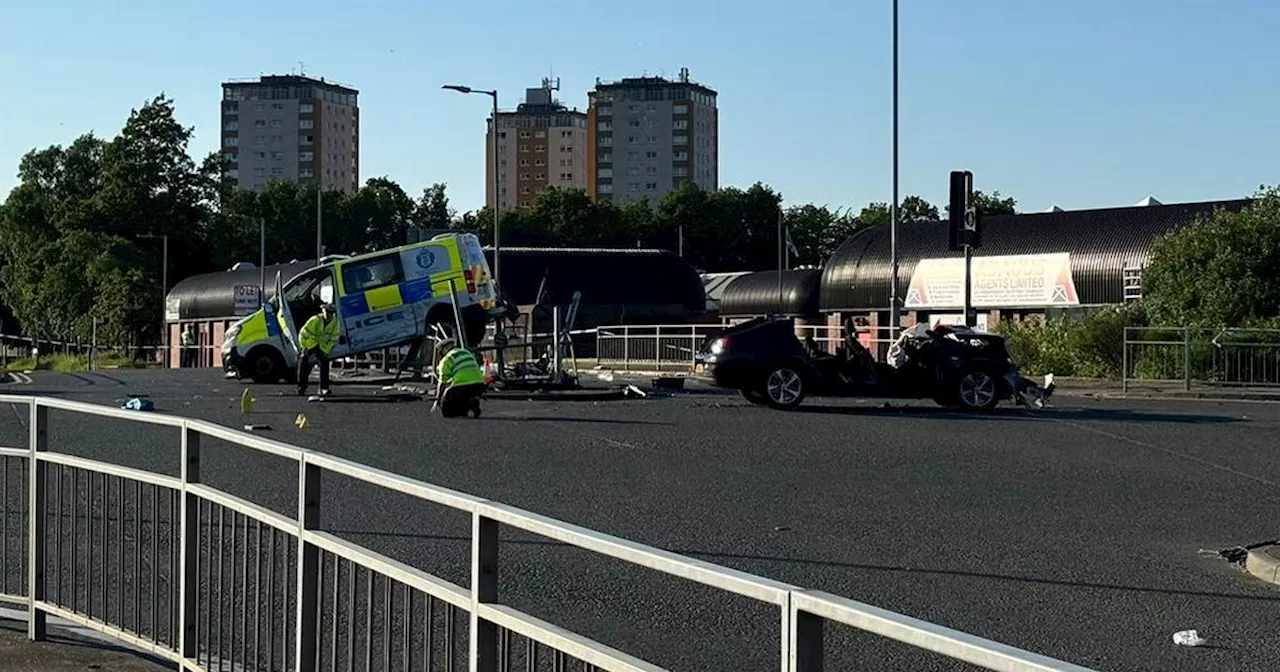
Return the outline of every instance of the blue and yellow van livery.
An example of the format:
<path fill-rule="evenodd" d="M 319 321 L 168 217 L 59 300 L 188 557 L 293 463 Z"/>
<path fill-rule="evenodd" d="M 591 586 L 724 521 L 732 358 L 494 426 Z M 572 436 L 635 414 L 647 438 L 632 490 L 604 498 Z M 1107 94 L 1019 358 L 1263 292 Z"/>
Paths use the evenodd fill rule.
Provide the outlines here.
<path fill-rule="evenodd" d="M 335 305 L 342 341 L 331 355 L 340 358 L 382 348 L 396 347 L 431 333 L 437 326 L 451 333 L 456 330 L 450 289 L 455 290 L 468 343 L 479 342 L 490 319 L 501 312 L 486 257 L 475 235 L 450 233 L 407 246 L 354 256 L 325 258 L 320 265 L 284 281 L 277 276 L 275 295 L 256 312 L 238 321 L 228 330 L 222 348 L 224 369 L 229 375 L 267 383 L 290 378 L 297 362 L 296 331 L 327 302 Z"/>

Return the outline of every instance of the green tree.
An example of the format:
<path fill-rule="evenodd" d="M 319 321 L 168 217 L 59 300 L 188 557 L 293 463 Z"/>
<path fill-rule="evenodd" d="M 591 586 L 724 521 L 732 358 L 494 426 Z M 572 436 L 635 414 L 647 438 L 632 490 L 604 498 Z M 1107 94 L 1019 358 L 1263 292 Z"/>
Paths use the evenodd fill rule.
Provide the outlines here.
<path fill-rule="evenodd" d="M 994 191 L 990 195 L 978 190 L 974 191 L 974 201 L 978 210 L 986 216 L 1009 215 L 1016 214 L 1016 200 L 1011 197 L 1002 197 L 999 191 Z"/>
<path fill-rule="evenodd" d="M 863 227 L 860 221 L 852 215 L 833 211 L 824 206 L 805 205 L 788 208 L 786 212 L 786 224 L 791 233 L 792 240 L 798 249 L 800 256 L 792 258 L 792 267 L 803 265 L 818 266 L 823 265 L 839 245 Z"/>
<path fill-rule="evenodd" d="M 1263 189 L 1249 206 L 1237 212 L 1220 208 L 1189 226 L 1170 231 L 1153 241 L 1143 280 L 1143 300 L 1152 323 L 1158 326 L 1241 326 L 1280 315 L 1280 190 Z"/>
<path fill-rule="evenodd" d="M 973 199 L 976 207 L 984 216 L 995 216 L 1016 214 L 1016 200 L 1012 197 L 1005 197 L 998 191 L 994 191 L 988 194 L 980 190 L 975 190 Z M 950 207 L 948 204 L 944 209 L 948 218 L 950 214 Z"/>
<path fill-rule="evenodd" d="M 888 204 L 884 202 L 873 202 L 862 208 L 857 217 L 857 219 L 862 227 L 889 226 L 891 222 L 891 212 Z"/>
<path fill-rule="evenodd" d="M 938 209 L 933 205 L 919 196 L 911 195 L 903 199 L 899 207 L 899 213 L 900 221 L 906 223 L 915 223 L 936 222 L 940 219 Z"/>
<path fill-rule="evenodd" d="M 426 229 L 442 229 L 449 228 L 454 222 L 456 213 L 450 206 L 445 183 L 435 183 L 424 189 L 422 194 L 416 202 L 413 217 L 414 226 Z"/>
<path fill-rule="evenodd" d="M 340 193 L 333 225 L 332 236 L 325 234 L 325 244 L 335 251 L 346 253 L 365 252 L 399 246 L 406 243 L 409 229 L 413 228 L 418 206 L 393 180 L 383 177 L 369 179 L 363 187 L 348 193 Z"/>

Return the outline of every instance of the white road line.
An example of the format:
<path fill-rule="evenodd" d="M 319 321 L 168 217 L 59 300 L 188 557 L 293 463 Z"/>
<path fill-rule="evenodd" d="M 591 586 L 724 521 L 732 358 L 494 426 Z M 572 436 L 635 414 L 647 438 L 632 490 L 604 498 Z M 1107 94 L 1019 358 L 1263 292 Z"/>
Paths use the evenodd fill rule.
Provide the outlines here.
<path fill-rule="evenodd" d="M 1049 418 L 1054 421 L 1102 436 L 1148 449 L 1164 453 L 1168 455 L 1184 459 L 1274 488 L 1280 487 L 1279 483 L 1223 465 L 1206 460 L 1187 453 L 1159 446 L 1104 430 L 1088 426 L 1077 422 L 1056 418 Z"/>

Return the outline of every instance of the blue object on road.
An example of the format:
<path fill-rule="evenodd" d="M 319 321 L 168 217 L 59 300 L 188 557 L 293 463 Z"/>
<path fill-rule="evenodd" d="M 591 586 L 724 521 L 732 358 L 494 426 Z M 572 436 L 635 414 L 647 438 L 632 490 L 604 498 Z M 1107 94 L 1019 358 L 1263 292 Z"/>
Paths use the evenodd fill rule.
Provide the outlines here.
<path fill-rule="evenodd" d="M 154 404 L 149 398 L 141 397 L 131 397 L 126 402 L 122 408 L 127 410 L 144 411 L 154 411 Z"/>

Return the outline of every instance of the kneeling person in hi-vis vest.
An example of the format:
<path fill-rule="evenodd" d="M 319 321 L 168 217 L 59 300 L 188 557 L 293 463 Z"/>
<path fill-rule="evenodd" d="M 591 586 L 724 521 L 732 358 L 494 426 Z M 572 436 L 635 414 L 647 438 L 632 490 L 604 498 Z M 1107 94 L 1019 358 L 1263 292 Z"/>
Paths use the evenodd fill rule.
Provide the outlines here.
<path fill-rule="evenodd" d="M 298 343 L 301 351 L 297 366 L 297 393 L 305 396 L 313 361 L 319 366 L 320 394 L 325 397 L 330 393 L 329 378 L 329 357 L 334 348 L 345 339 L 339 333 L 339 324 L 335 316 L 333 306 L 329 304 L 323 304 L 320 313 L 308 319 L 299 332 Z"/>
<path fill-rule="evenodd" d="M 486 389 L 485 377 L 480 365 L 473 353 L 465 348 L 459 347 L 452 341 L 447 340 L 440 343 L 438 347 L 447 353 L 440 361 L 437 371 L 438 382 L 432 412 L 439 408 L 443 417 L 462 417 L 470 413 L 478 418 L 481 414 L 480 399 Z"/>

